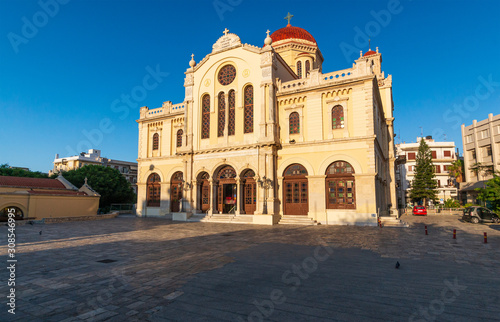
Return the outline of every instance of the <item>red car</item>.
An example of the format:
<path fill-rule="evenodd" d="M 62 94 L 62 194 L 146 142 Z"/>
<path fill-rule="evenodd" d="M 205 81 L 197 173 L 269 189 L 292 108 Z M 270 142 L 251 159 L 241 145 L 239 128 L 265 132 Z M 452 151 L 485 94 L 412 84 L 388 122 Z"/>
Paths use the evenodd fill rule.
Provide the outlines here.
<path fill-rule="evenodd" d="M 427 211 L 425 207 L 423 206 L 414 206 L 413 211 L 412 210 L 413 215 L 421 215 L 425 216 L 427 215 Z"/>

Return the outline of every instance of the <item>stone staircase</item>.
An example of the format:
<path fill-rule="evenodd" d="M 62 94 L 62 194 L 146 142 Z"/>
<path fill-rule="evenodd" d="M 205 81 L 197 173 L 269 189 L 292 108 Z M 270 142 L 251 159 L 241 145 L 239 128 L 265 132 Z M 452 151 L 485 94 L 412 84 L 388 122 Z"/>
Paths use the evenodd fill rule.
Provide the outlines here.
<path fill-rule="evenodd" d="M 409 227 L 409 225 L 405 222 L 401 221 L 400 219 L 396 219 L 396 217 L 386 216 L 382 216 L 380 217 L 379 217 L 382 224 L 382 227 L 398 227 L 402 228 L 405 227 Z"/>
<path fill-rule="evenodd" d="M 186 221 L 191 222 L 201 222 L 224 223 L 228 223 L 249 224 L 253 224 L 253 215 L 247 215 L 241 214 L 243 215 L 225 214 L 214 214 L 210 215 L 206 214 L 194 214 Z"/>
<path fill-rule="evenodd" d="M 317 222 L 311 218 L 310 218 L 306 216 L 283 215 L 279 222 L 279 224 L 295 225 L 319 225 L 321 224 Z"/>

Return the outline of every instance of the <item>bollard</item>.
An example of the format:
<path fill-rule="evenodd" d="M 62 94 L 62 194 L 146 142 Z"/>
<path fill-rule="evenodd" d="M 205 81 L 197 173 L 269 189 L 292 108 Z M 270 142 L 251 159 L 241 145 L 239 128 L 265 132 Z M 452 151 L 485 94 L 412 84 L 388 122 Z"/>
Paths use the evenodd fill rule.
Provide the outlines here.
<path fill-rule="evenodd" d="M 456 229 L 454 229 L 453 232 L 453 239 L 456 239 Z"/>
<path fill-rule="evenodd" d="M 485 245 L 487 242 L 487 234 L 488 233 L 484 232 L 484 241 Z"/>
<path fill-rule="evenodd" d="M 426 227 L 425 225 L 425 235 L 428 235 L 427 225 Z"/>

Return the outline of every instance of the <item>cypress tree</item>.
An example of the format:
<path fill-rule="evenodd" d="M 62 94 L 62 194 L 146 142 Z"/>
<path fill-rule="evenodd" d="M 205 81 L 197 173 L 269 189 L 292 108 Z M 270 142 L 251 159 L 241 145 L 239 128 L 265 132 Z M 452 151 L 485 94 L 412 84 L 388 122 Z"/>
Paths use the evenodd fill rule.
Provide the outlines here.
<path fill-rule="evenodd" d="M 431 150 L 422 137 L 416 158 L 415 174 L 410 191 L 410 198 L 414 201 L 418 201 L 423 200 L 423 204 L 426 205 L 426 201 L 429 199 L 435 202 L 437 201 L 437 182 L 435 179 L 435 169 L 432 160 Z"/>

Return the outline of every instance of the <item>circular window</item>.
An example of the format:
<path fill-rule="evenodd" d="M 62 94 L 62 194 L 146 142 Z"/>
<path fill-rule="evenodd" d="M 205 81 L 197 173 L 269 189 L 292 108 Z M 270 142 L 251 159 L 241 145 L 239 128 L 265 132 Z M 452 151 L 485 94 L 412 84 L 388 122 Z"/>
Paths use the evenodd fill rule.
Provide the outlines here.
<path fill-rule="evenodd" d="M 219 71 L 218 78 L 219 83 L 223 85 L 227 85 L 231 84 L 234 80 L 236 76 L 236 70 L 234 66 L 230 65 L 226 65 Z"/>

